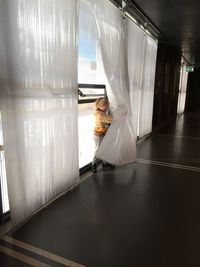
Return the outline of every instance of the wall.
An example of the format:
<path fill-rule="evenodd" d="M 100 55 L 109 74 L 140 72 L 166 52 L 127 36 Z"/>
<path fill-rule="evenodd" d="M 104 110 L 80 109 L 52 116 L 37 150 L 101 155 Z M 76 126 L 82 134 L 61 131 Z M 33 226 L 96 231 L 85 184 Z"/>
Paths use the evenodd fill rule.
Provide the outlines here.
<path fill-rule="evenodd" d="M 200 112 L 200 68 L 196 68 L 195 67 L 194 72 L 189 73 L 188 78 L 187 94 L 186 98 L 186 102 L 185 111 L 188 112 Z"/>
<path fill-rule="evenodd" d="M 172 118 L 176 116 L 177 112 L 178 95 L 179 85 L 180 70 L 181 60 L 180 54 L 175 50 L 168 46 L 164 44 L 159 44 L 158 47 L 157 62 L 156 69 L 155 88 L 154 99 L 153 122 L 153 130 L 157 129 L 166 123 Z"/>

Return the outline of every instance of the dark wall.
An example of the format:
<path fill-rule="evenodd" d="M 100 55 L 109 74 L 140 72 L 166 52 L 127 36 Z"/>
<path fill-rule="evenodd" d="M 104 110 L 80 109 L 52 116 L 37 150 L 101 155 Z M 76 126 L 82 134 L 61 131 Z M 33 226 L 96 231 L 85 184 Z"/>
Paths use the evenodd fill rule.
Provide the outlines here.
<path fill-rule="evenodd" d="M 155 86 L 154 102 L 153 119 L 153 130 L 157 129 L 167 122 L 172 118 L 176 116 L 177 112 L 178 95 L 181 60 L 180 54 L 168 46 L 163 44 L 159 44 L 158 49 L 156 69 Z"/>
<path fill-rule="evenodd" d="M 195 68 L 194 71 L 194 72 L 189 73 L 188 78 L 187 94 L 186 98 L 186 102 L 185 111 L 188 112 L 200 112 L 200 69 Z"/>

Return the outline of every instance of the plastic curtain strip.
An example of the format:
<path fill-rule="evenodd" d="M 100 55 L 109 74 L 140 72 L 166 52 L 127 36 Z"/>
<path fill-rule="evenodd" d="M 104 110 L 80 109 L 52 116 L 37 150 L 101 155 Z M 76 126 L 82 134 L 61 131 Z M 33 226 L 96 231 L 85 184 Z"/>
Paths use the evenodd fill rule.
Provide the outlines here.
<path fill-rule="evenodd" d="M 179 90 L 178 105 L 177 113 L 179 114 L 183 113 L 185 108 L 186 94 L 187 86 L 188 76 L 188 72 L 186 72 L 186 66 L 184 63 L 181 67 L 180 80 Z"/>
<path fill-rule="evenodd" d="M 126 21 L 127 35 L 127 50 L 128 66 L 129 78 L 130 92 L 131 108 L 135 132 L 138 136 L 139 134 L 139 126 L 138 128 L 139 122 L 140 100 L 142 81 L 142 75 L 144 58 L 145 34 L 143 30 L 133 22 L 129 19 L 127 17 Z"/>
<path fill-rule="evenodd" d="M 54 197 L 68 188 L 77 181 L 79 174 L 78 162 L 77 97 L 77 42 L 76 38 L 78 15 L 77 0 L 47 0 L 43 1 L 37 0 L 0 0 L 0 59 L 1 71 L 0 75 L 1 89 L 1 97 L 0 106 L 2 113 L 2 118 L 8 186 L 12 220 L 15 224 L 21 221 Z"/>
<path fill-rule="evenodd" d="M 152 130 L 152 126 L 153 106 L 154 94 L 155 72 L 156 67 L 157 49 L 157 42 L 147 35 L 145 35 L 145 43 L 144 58 L 143 69 L 142 80 L 141 91 L 140 100 L 139 121 L 139 137 L 141 138 L 146 135 L 150 133 Z"/>
<path fill-rule="evenodd" d="M 130 103 L 130 99 L 128 77 L 128 68 L 126 50 L 126 40 L 125 25 L 120 10 L 107 0 L 89 0 L 91 5 L 91 9 L 95 17 L 99 35 L 99 40 L 102 59 L 105 71 L 109 86 L 107 86 L 107 92 L 114 120 L 104 138 L 97 152 L 97 157 L 115 165 L 121 165 L 133 162 L 136 160 L 136 151 L 135 138 Z"/>

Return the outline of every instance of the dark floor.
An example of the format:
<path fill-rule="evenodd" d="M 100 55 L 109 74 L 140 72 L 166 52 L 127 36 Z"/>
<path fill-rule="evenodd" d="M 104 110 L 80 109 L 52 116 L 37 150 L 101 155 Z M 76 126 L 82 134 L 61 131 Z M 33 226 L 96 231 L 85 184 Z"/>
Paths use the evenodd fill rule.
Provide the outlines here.
<path fill-rule="evenodd" d="M 109 171 L 100 171 L 96 174 L 91 176 L 72 191 L 53 203 L 16 231 L 6 234 L 16 239 L 89 267 L 166 267 L 200 267 L 200 126 L 200 116 L 193 114 L 188 114 L 179 118 L 176 123 L 172 123 L 142 143 L 138 148 L 138 162 Z M 28 266 L 0 253 L 1 266 Z M 46 261 L 40 256 L 39 260 L 53 266 L 65 266 L 60 264 Z M 0 245 L 9 246 L 5 241 L 1 241 Z"/>

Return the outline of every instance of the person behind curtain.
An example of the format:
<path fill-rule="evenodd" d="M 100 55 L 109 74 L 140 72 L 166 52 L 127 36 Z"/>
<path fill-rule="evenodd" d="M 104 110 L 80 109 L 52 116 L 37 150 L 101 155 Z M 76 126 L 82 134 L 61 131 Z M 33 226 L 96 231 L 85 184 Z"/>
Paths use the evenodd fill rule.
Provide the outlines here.
<path fill-rule="evenodd" d="M 92 164 L 91 170 L 92 172 L 96 172 L 97 170 L 97 162 L 96 153 L 107 131 L 109 126 L 112 122 L 112 116 L 108 114 L 109 103 L 107 97 L 101 97 L 96 100 L 94 108 L 95 108 L 95 114 L 94 112 L 95 118 L 95 123 L 94 136 L 95 148 L 95 152 Z M 103 161 L 103 167 L 113 167 L 113 166 Z"/>

